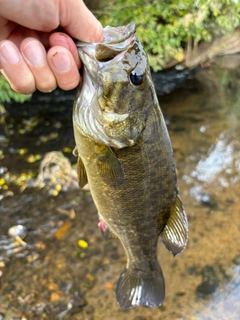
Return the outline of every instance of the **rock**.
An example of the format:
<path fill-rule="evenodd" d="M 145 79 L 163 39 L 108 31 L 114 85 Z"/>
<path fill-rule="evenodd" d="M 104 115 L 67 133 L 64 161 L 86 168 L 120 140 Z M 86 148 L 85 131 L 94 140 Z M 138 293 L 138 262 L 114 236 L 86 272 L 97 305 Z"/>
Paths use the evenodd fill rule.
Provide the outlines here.
<path fill-rule="evenodd" d="M 217 204 L 215 200 L 211 195 L 207 194 L 206 195 L 205 193 L 201 195 L 201 199 L 200 200 L 202 205 L 203 205 L 212 209 L 216 209 L 217 208 Z"/>
<path fill-rule="evenodd" d="M 233 260 L 232 260 L 235 265 L 240 265 L 240 255 L 238 255 L 234 257 Z"/>
<path fill-rule="evenodd" d="M 203 268 L 202 273 L 202 282 L 197 288 L 197 292 L 203 294 L 212 294 L 217 289 L 219 282 L 215 271 L 213 267 L 208 265 L 207 265 Z"/>
<path fill-rule="evenodd" d="M 68 304 L 68 310 L 70 310 L 71 314 L 75 314 L 81 312 L 83 307 L 87 304 L 87 301 L 81 296 L 76 292 L 71 296 L 69 303 Z"/>

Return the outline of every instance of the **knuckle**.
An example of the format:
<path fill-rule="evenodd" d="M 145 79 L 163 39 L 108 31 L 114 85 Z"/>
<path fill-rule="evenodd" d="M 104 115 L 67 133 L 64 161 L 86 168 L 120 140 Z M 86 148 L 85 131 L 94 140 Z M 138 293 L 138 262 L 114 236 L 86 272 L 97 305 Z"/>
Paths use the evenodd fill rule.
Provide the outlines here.
<path fill-rule="evenodd" d="M 54 75 L 48 68 L 44 68 L 42 71 L 41 75 L 37 77 L 36 75 L 36 86 L 39 91 L 44 92 L 50 92 L 56 89 L 57 85 L 56 80 Z"/>
<path fill-rule="evenodd" d="M 17 83 L 11 83 L 11 86 L 13 90 L 19 93 L 24 94 L 29 94 L 33 93 L 36 89 L 35 82 L 33 78 L 29 78 L 31 79 L 23 79 L 25 80 Z"/>
<path fill-rule="evenodd" d="M 56 86 L 56 82 L 54 83 L 45 82 L 45 83 L 38 84 L 37 87 L 37 88 L 39 91 L 47 93 L 47 92 L 51 92 L 56 89 L 57 85 Z"/>
<path fill-rule="evenodd" d="M 58 85 L 61 89 L 66 90 L 70 90 L 76 88 L 78 86 L 80 79 L 81 78 L 78 78 L 74 79 L 58 79 Z"/>

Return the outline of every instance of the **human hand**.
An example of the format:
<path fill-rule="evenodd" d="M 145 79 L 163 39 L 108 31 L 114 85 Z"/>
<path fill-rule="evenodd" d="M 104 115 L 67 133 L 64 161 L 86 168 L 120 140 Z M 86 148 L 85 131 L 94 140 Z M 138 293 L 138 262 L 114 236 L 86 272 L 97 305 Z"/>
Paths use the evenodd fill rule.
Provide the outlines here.
<path fill-rule="evenodd" d="M 33 92 L 37 89 L 43 92 L 50 92 L 58 86 L 66 91 L 75 88 L 78 84 L 80 80 L 79 69 L 81 65 L 75 44 L 71 37 L 84 41 L 95 42 L 100 42 L 103 37 L 103 32 L 101 24 L 86 7 L 82 0 L 63 0 L 53 1 L 45 0 L 37 1 L 31 0 L 27 1 L 19 0 L 10 1 L 6 0 L 0 0 L 0 69 L 2 73 L 11 85 L 12 89 L 20 93 L 29 94 Z M 59 32 L 60 27 L 64 32 Z"/>

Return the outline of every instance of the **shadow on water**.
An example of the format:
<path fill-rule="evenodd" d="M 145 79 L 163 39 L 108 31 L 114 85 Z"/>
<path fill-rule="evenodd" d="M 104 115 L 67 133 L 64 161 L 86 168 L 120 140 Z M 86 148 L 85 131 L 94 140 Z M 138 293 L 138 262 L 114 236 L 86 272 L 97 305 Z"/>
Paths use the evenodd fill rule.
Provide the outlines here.
<path fill-rule="evenodd" d="M 74 174 L 69 181 L 71 167 L 68 163 L 53 166 L 45 175 L 43 188 L 35 185 L 41 158 L 47 153 L 54 150 L 63 152 L 74 166 L 76 161 L 71 153 L 74 147 L 71 118 L 73 94 L 35 95 L 33 100 L 22 105 L 7 105 L 7 113 L 1 115 L 0 140 L 0 200 L 0 319 L 117 319 L 152 320 L 169 319 L 180 320 L 239 319 L 240 309 L 240 222 L 239 218 L 240 204 L 239 182 L 240 178 L 240 99 L 238 94 L 240 85 L 239 56 L 219 59 L 209 68 L 199 70 L 195 75 L 195 79 L 187 80 L 184 86 L 167 95 L 159 96 L 160 103 L 165 116 L 172 141 L 178 172 L 179 188 L 189 219 L 189 242 L 185 252 L 175 259 L 159 244 L 159 257 L 166 280 L 166 298 L 162 307 L 152 309 L 140 307 L 125 311 L 117 307 L 114 290 L 118 277 L 126 262 L 123 250 L 117 241 L 104 241 L 97 227 L 97 213 L 88 190 L 79 191 Z M 22 225 L 26 234 L 22 244 L 8 234 L 10 226 Z"/>

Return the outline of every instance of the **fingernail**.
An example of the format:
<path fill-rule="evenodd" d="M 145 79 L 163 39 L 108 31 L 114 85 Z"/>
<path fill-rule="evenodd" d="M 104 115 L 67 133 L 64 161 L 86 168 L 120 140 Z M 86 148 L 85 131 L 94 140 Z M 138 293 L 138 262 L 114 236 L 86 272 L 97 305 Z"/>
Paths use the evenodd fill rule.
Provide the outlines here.
<path fill-rule="evenodd" d="M 17 65 L 20 61 L 21 60 L 20 55 L 16 46 L 12 43 L 8 41 L 8 42 L 3 43 L 0 48 L 0 52 L 2 56 L 8 64 L 13 65 Z"/>
<path fill-rule="evenodd" d="M 26 44 L 22 50 L 24 56 L 28 61 L 31 64 L 36 67 L 39 67 L 45 64 L 46 60 L 46 52 L 44 48 L 38 41 L 34 40 L 32 40 Z"/>
<path fill-rule="evenodd" d="M 70 70 L 71 66 L 71 62 L 70 58 L 67 53 L 59 51 L 59 52 L 57 51 L 56 53 L 52 55 L 51 60 L 56 71 L 60 73 L 64 73 Z"/>

